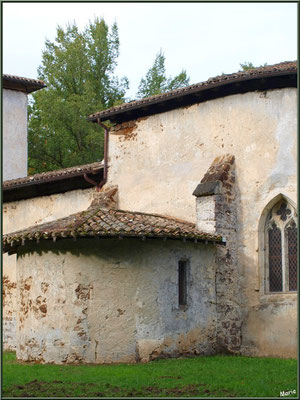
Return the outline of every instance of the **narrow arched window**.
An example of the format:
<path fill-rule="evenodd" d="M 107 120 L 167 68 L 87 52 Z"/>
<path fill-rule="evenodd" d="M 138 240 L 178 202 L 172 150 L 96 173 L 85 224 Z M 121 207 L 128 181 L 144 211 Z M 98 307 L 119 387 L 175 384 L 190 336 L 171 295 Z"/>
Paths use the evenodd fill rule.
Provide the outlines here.
<path fill-rule="evenodd" d="M 290 292 L 297 291 L 297 237 L 296 214 L 294 209 L 286 200 L 282 199 L 271 209 L 266 219 L 265 234 L 266 276 L 266 290 L 269 293 L 284 292 Z"/>
<path fill-rule="evenodd" d="M 274 222 L 271 227 L 268 231 L 269 257 L 269 290 L 272 292 L 282 292 L 283 281 L 282 272 L 283 267 L 282 262 L 282 244 L 281 231 Z"/>
<path fill-rule="evenodd" d="M 286 228 L 286 232 L 288 251 L 288 273 L 289 291 L 296 291 L 297 289 L 297 229 L 296 225 L 294 221 L 292 221 L 292 223 Z"/>

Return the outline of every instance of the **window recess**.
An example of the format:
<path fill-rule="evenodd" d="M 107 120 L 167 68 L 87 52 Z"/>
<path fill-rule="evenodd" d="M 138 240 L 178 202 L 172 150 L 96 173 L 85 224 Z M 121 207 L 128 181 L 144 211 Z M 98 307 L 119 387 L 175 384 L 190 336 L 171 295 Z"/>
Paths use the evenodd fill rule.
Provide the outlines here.
<path fill-rule="evenodd" d="M 178 297 L 179 307 L 182 307 L 187 305 L 187 271 L 188 261 L 186 260 L 180 260 L 178 264 Z"/>

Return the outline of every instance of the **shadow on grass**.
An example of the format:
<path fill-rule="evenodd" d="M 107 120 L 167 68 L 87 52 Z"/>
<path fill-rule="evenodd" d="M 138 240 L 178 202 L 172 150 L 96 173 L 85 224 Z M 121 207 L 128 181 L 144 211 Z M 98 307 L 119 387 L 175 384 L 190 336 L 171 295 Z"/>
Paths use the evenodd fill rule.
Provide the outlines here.
<path fill-rule="evenodd" d="M 43 381 L 34 380 L 24 385 L 15 385 L 10 388 L 9 393 L 3 392 L 3 396 L 22 397 L 75 397 L 73 395 L 89 397 L 205 397 L 209 396 L 236 397 L 226 389 L 215 391 L 208 390 L 208 384 L 202 384 L 194 385 L 192 384 L 180 387 L 168 388 L 157 387 L 155 386 L 143 387 L 140 389 L 129 389 L 111 385 L 106 383 L 100 392 L 97 384 L 89 383 L 72 383 L 72 385 L 67 385 L 62 381 L 43 382 Z"/>

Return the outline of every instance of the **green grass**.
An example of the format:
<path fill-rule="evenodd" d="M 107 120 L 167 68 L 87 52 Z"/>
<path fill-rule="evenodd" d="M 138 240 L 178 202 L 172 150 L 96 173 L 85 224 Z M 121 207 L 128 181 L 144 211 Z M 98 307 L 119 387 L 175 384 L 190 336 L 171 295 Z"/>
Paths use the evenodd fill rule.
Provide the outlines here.
<path fill-rule="evenodd" d="M 297 389 L 297 361 L 292 359 L 255 358 L 236 356 L 214 356 L 158 360 L 146 364 L 92 365 L 45 365 L 29 363 L 21 364 L 16 361 L 15 353 L 5 352 L 3 356 L 3 386 L 2 393 L 3 397 L 139 397 L 264 397 L 280 397 L 280 392 Z M 286 397 L 298 397 L 296 395 Z"/>

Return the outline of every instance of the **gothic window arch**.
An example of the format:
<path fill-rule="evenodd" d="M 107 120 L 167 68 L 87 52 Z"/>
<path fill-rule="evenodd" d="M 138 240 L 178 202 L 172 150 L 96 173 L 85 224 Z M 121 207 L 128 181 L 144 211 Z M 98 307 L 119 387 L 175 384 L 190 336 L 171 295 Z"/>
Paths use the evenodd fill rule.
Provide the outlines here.
<path fill-rule="evenodd" d="M 272 207 L 267 216 L 266 220 L 264 233 L 265 251 L 265 271 L 266 275 L 265 284 L 265 289 L 267 293 L 297 292 L 297 218 L 295 209 L 283 198 Z"/>

